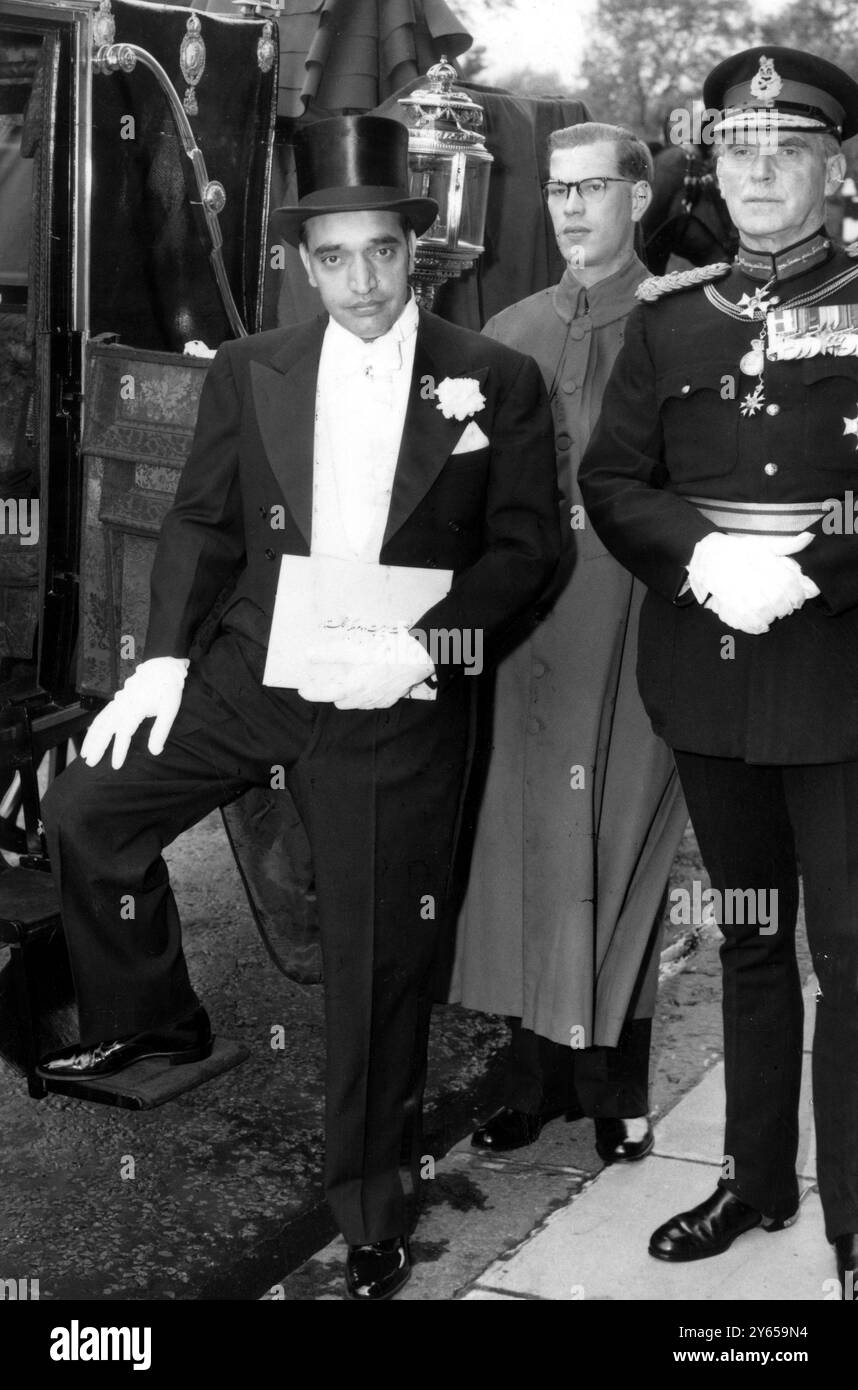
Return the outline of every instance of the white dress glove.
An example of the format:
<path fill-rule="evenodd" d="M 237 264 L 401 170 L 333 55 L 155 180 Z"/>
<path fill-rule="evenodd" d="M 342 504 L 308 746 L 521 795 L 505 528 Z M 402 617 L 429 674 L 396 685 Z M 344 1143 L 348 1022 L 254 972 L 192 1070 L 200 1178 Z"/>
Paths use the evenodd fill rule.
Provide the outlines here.
<path fill-rule="evenodd" d="M 81 749 L 81 756 L 89 766 L 97 765 L 113 738 L 111 764 L 114 769 L 120 768 L 124 763 L 133 734 L 146 718 L 155 718 L 148 740 L 148 752 L 157 755 L 162 752 L 179 708 L 189 665 L 187 658 L 160 657 L 142 662 L 107 706 L 96 716 L 88 730 Z"/>
<path fill-rule="evenodd" d="M 804 549 L 813 539 L 812 533 L 804 532 L 797 536 L 773 537 L 754 535 L 737 537 L 714 531 L 697 543 L 688 568 L 689 584 L 698 602 L 714 611 L 727 626 L 754 635 L 769 631 L 771 622 L 799 609 L 806 600 L 819 594 L 818 587 L 803 572 L 791 555 Z"/>
<path fill-rule="evenodd" d="M 328 642 L 308 651 L 308 660 L 317 666 L 319 672 L 307 678 L 298 690 L 299 695 L 310 702 L 331 702 L 341 709 L 387 708 L 435 673 L 434 664 L 423 646 L 404 626 L 369 630 L 357 629 L 333 634 Z"/>

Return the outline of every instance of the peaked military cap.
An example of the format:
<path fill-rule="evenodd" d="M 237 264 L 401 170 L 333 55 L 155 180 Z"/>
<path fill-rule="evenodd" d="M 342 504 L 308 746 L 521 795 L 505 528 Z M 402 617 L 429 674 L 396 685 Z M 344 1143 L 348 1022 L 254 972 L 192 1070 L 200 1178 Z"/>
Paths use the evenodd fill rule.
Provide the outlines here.
<path fill-rule="evenodd" d="M 722 110 L 722 119 L 712 127 L 713 133 L 748 130 L 796 130 L 830 132 L 842 140 L 858 134 L 858 83 L 843 70 L 827 60 L 799 50 L 773 45 L 765 45 L 746 50 L 724 60 L 711 71 L 704 84 L 703 97 L 707 110 Z"/>

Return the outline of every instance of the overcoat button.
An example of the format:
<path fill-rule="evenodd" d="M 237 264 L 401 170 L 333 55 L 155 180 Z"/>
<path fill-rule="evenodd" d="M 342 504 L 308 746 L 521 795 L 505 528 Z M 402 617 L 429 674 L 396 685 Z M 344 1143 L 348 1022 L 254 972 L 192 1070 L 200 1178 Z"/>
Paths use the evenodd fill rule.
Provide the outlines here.
<path fill-rule="evenodd" d="M 556 446 L 560 449 L 567 449 L 571 443 L 571 436 L 566 433 L 561 433 L 556 436 Z"/>
<path fill-rule="evenodd" d="M 264 553 L 266 558 L 273 561 L 276 557 L 275 553 L 272 548 L 267 548 Z"/>
<path fill-rule="evenodd" d="M 777 416 L 780 412 L 780 406 L 776 403 L 772 403 L 766 406 L 766 413 L 770 416 Z"/>
<path fill-rule="evenodd" d="M 568 394 L 573 394 L 578 388 L 578 382 L 574 380 L 567 380 L 562 383 L 562 390 Z"/>
<path fill-rule="evenodd" d="M 690 393 L 691 387 L 689 383 L 685 383 L 681 389 L 681 394 L 686 395 Z"/>
<path fill-rule="evenodd" d="M 778 465 L 773 462 L 768 462 L 764 467 L 764 471 L 767 476 L 772 477 L 776 475 L 778 471 Z"/>

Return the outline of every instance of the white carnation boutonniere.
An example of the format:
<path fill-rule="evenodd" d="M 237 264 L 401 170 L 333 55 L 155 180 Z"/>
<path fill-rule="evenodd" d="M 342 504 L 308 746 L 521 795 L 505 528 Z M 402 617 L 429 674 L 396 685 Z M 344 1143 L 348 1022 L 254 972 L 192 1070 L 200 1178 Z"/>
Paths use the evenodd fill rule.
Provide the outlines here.
<path fill-rule="evenodd" d="M 446 378 L 438 384 L 435 392 L 437 407 L 447 419 L 462 421 L 472 416 L 485 407 L 486 401 L 480 389 L 478 380 L 471 378 Z"/>

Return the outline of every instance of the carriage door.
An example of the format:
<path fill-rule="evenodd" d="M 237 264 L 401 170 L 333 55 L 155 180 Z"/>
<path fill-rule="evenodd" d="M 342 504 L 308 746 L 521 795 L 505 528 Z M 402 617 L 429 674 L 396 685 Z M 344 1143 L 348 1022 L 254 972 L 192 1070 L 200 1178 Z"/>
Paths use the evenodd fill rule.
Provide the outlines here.
<path fill-rule="evenodd" d="M 79 533 L 82 340 L 86 331 L 90 21 L 95 5 L 57 6 L 6 0 L 0 22 L 0 709 L 8 710 L 22 702 L 64 703 L 73 698 Z"/>

